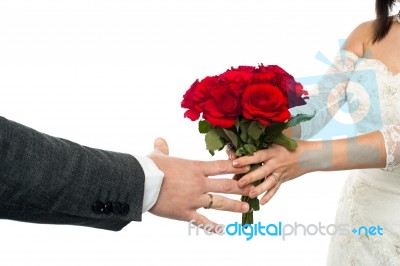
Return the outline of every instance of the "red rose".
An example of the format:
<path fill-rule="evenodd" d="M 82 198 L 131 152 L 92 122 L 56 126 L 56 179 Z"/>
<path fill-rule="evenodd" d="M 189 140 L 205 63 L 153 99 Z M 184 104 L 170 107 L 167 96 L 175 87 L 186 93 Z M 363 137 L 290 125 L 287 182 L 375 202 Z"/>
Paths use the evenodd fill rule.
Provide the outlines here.
<path fill-rule="evenodd" d="M 194 121 L 198 119 L 203 111 L 204 105 L 207 100 L 210 96 L 209 96 L 211 91 L 218 83 L 218 77 L 206 77 L 200 82 L 197 80 L 192 84 L 190 88 L 185 94 L 180 107 L 190 109 L 185 112 L 184 117 L 187 117 Z"/>
<path fill-rule="evenodd" d="M 219 126 L 223 128 L 227 128 L 232 127 L 235 123 L 237 118 L 241 112 L 241 105 L 240 97 L 241 91 L 238 84 L 221 84 L 210 92 L 210 96 L 205 104 L 203 114 L 203 118 L 207 120 L 211 125 L 215 126 Z"/>
<path fill-rule="evenodd" d="M 261 65 L 259 71 L 258 70 L 255 74 L 254 72 L 254 83 L 261 84 L 265 83 L 264 84 L 268 83 L 272 84 L 274 80 L 275 80 L 277 75 L 271 70 Z"/>
<path fill-rule="evenodd" d="M 195 90 L 199 82 L 197 79 L 186 92 L 183 97 L 183 99 L 181 103 L 181 108 L 186 108 L 190 109 L 185 112 L 184 117 L 187 117 L 194 121 L 198 119 L 200 115 L 200 109 L 199 111 L 197 107 L 196 109 L 196 103 L 194 99 Z"/>
<path fill-rule="evenodd" d="M 241 71 L 237 69 L 230 69 L 232 70 L 228 70 L 224 73 L 219 76 L 223 82 L 230 83 L 245 85 L 246 85 L 252 82 L 253 77 L 253 73 L 248 71 Z"/>
<path fill-rule="evenodd" d="M 288 75 L 282 78 L 280 82 L 280 88 L 282 88 L 282 91 L 287 94 L 289 104 L 289 108 L 300 106 L 306 104 L 305 99 L 309 98 L 307 97 L 303 97 L 308 95 L 308 92 L 304 90 L 302 85 L 300 83 L 296 82 L 292 76 Z"/>
<path fill-rule="evenodd" d="M 243 94 L 242 99 L 242 112 L 244 117 L 251 120 L 256 120 L 263 124 L 267 126 L 272 122 L 284 122 L 290 119 L 290 114 L 288 110 L 288 101 L 287 97 L 281 90 L 281 89 L 271 84 L 257 84 L 248 86 Z"/>
<path fill-rule="evenodd" d="M 203 113 L 203 118 L 207 120 L 211 125 L 226 128 L 233 126 L 241 112 L 241 95 L 243 91 L 243 84 L 239 83 L 225 81 L 221 77 L 215 76 L 217 77 L 207 77 L 201 81 L 195 81 L 190 88 L 185 94 L 181 106 L 188 109 L 183 116 L 190 118 L 193 121 L 199 119 L 201 113 Z M 240 78 L 236 79 L 234 74 L 229 73 L 228 76 L 233 80 L 240 80 Z"/>
<path fill-rule="evenodd" d="M 272 71 L 278 75 L 283 76 L 288 75 L 290 76 L 285 70 L 280 67 L 276 65 L 270 65 L 266 67 L 268 68 L 268 69 Z"/>
<path fill-rule="evenodd" d="M 280 67 L 275 65 L 271 65 L 266 67 L 260 65 L 261 72 L 260 74 L 272 72 L 274 76 L 271 75 L 270 83 L 280 88 L 285 95 L 287 95 L 288 100 L 289 104 L 289 108 L 306 104 L 305 100 L 309 97 L 303 97 L 308 95 L 308 92 L 304 90 L 302 85 L 300 83 L 296 82 L 294 78 L 284 70 Z"/>
<path fill-rule="evenodd" d="M 240 66 L 236 68 L 231 67 L 233 68 L 230 69 L 244 72 L 253 73 L 256 69 L 256 68 L 252 66 Z"/>
<path fill-rule="evenodd" d="M 294 83 L 293 89 L 289 89 L 288 92 L 288 96 L 289 108 L 295 107 L 298 106 L 305 105 L 306 103 L 305 99 L 308 99 L 308 92 L 304 90 L 302 85 L 300 83 L 296 83 L 295 85 Z"/>

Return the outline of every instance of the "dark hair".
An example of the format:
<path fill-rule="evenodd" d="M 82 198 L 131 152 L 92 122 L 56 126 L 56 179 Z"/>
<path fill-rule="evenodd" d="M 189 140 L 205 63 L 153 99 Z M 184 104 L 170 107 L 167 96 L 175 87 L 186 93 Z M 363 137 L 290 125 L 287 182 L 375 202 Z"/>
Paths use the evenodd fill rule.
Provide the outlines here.
<path fill-rule="evenodd" d="M 373 43 L 377 42 L 383 39 L 388 33 L 392 25 L 393 20 L 392 19 L 389 15 L 396 1 L 397 0 L 376 0 L 376 13 L 377 19 L 375 23 L 374 34 L 373 39 Z"/>

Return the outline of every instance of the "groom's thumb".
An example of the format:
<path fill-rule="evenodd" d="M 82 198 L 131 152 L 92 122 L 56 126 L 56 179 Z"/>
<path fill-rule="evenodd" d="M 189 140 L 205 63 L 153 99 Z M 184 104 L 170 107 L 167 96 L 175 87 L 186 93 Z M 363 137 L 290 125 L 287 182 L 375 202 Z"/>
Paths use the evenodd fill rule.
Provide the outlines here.
<path fill-rule="evenodd" d="M 157 138 L 154 142 L 154 150 L 163 153 L 165 155 L 169 155 L 169 148 L 167 142 L 162 138 Z"/>

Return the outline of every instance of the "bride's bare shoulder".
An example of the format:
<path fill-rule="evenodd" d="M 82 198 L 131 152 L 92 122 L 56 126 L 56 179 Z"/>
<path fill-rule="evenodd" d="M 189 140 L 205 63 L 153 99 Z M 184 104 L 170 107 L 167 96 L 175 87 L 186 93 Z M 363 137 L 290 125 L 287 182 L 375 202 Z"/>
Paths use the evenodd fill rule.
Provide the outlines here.
<path fill-rule="evenodd" d="M 344 48 L 349 51 L 353 52 L 355 54 L 360 57 L 362 57 L 366 48 L 367 47 L 371 44 L 373 36 L 374 28 L 374 27 L 376 20 L 370 20 L 372 21 L 367 21 L 360 24 L 354 29 L 348 37 Z"/>

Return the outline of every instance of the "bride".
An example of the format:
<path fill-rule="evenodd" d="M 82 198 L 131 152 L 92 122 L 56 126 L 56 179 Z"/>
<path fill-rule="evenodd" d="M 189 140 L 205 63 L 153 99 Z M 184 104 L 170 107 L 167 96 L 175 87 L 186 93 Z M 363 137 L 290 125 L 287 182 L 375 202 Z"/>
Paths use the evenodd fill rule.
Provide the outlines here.
<path fill-rule="evenodd" d="M 282 183 L 313 171 L 333 171 L 353 169 L 343 188 L 337 212 L 336 224 L 348 224 L 352 228 L 357 228 L 363 225 L 371 226 L 378 225 L 384 229 L 384 236 L 376 236 L 366 233 L 356 234 L 336 235 L 332 237 L 328 259 L 328 265 L 400 265 L 400 167 L 400 84 L 400 13 L 392 18 L 389 14 L 395 4 L 395 0 L 376 0 L 377 20 L 362 23 L 350 34 L 345 45 L 336 58 L 334 64 L 318 84 L 318 94 L 310 98 L 307 105 L 291 110 L 292 114 L 317 112 L 313 119 L 287 131 L 286 134 L 296 138 L 307 139 L 319 132 L 330 120 L 343 104 L 347 103 L 358 135 L 352 138 L 320 141 L 298 141 L 298 149 L 291 153 L 281 146 L 275 145 L 268 149 L 257 152 L 254 156 L 241 157 L 233 161 L 234 166 L 238 167 L 255 163 L 264 162 L 263 166 L 243 177 L 239 182 L 241 187 L 254 181 L 265 178 L 264 182 L 251 190 L 250 196 L 255 197 L 265 192 L 259 203 L 265 204 L 273 197 Z"/>

